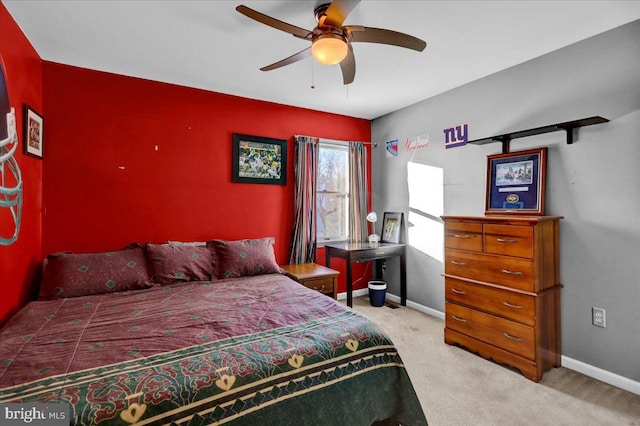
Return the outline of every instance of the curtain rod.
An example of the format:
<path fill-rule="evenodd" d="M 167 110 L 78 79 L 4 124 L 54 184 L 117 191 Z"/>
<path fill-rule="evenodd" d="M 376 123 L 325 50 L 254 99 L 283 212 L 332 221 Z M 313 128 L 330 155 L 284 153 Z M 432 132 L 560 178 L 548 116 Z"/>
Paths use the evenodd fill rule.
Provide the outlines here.
<path fill-rule="evenodd" d="M 313 137 L 322 140 L 330 142 L 345 143 L 361 143 L 367 145 L 372 145 L 373 147 L 377 147 L 377 142 L 354 141 L 337 140 L 326 138 L 313 136 L 303 135 L 296 135 L 298 134 L 294 135 L 295 138 L 300 137 L 304 137 L 311 138 Z"/>

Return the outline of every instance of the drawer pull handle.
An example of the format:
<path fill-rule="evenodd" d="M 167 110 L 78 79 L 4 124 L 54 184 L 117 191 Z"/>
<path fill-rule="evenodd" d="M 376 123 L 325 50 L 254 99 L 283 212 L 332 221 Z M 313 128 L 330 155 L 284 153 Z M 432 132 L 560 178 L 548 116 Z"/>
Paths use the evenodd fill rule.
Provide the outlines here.
<path fill-rule="evenodd" d="M 506 274 L 515 275 L 522 275 L 523 273 L 519 271 L 511 271 L 506 269 L 502 269 L 504 270 L 500 271 Z"/>
<path fill-rule="evenodd" d="M 458 290 L 454 288 L 452 288 L 452 291 L 455 293 L 463 295 L 467 293 L 464 291 Z"/>
<path fill-rule="evenodd" d="M 509 239 L 497 238 L 497 241 L 503 243 L 514 243 L 518 241 L 514 239 Z"/>
<path fill-rule="evenodd" d="M 452 315 L 453 319 L 457 321 L 464 322 L 466 323 L 467 321 L 466 319 L 460 318 L 454 315 Z"/>
<path fill-rule="evenodd" d="M 455 260 L 451 260 L 451 263 L 455 265 L 462 266 L 466 266 L 467 264 L 468 263 L 456 261 Z"/>
<path fill-rule="evenodd" d="M 458 238 L 465 239 L 471 238 L 471 236 L 470 235 L 466 235 L 454 234 L 454 238 Z"/>
<path fill-rule="evenodd" d="M 321 292 L 325 289 L 325 285 L 321 285 L 323 286 L 320 288 L 316 288 L 318 287 L 314 286 L 314 290 Z"/>
<path fill-rule="evenodd" d="M 514 305 L 509 303 L 505 301 L 503 301 L 503 305 L 504 305 L 511 308 L 519 309 L 523 309 L 523 306 L 518 305 Z"/>
<path fill-rule="evenodd" d="M 519 338 L 511 336 L 507 333 L 506 332 L 502 334 L 508 339 L 520 342 L 524 341 L 523 340 L 522 338 Z"/>

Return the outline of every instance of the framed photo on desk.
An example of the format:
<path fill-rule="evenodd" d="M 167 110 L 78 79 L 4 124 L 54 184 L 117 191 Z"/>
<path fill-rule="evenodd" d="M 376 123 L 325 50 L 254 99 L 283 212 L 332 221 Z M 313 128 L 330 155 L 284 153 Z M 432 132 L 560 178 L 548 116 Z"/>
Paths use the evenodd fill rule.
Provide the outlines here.
<path fill-rule="evenodd" d="M 385 243 L 393 243 L 397 244 L 400 243 L 400 238 L 402 226 L 403 213 L 399 212 L 384 212 L 383 218 L 383 222 L 382 235 L 380 242 Z"/>

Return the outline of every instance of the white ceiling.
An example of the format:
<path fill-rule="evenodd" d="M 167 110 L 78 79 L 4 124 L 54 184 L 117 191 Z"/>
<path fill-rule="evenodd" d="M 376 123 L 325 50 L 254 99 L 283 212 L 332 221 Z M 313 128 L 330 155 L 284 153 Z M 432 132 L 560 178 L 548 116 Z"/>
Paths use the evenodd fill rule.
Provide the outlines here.
<path fill-rule="evenodd" d="M 353 44 L 357 68 L 354 84 L 343 86 L 340 66 L 323 66 L 308 59 L 267 73 L 258 69 L 307 48 L 310 43 L 249 19 L 234 10 L 240 3 L 278 19 L 310 30 L 315 26 L 314 7 L 323 1 L 314 0 L 278 1 L 219 0 L 215 1 L 123 0 L 1 0 L 43 60 L 290 105 L 363 118 L 372 119 L 488 75 L 640 18 L 640 1 L 526 1 L 397 1 L 363 0 L 345 21 L 345 25 L 362 25 L 405 32 L 425 40 L 428 47 L 421 53 L 396 47 L 365 43 Z"/>

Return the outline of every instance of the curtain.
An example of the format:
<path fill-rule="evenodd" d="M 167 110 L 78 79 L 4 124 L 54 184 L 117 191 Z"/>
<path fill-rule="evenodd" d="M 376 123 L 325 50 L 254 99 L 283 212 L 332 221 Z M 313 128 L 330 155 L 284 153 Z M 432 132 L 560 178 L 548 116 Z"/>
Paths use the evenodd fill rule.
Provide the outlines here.
<path fill-rule="evenodd" d="M 315 216 L 316 208 L 316 185 L 319 150 L 319 137 L 296 136 L 295 157 L 294 163 L 295 175 L 295 189 L 294 200 L 295 206 L 293 231 L 289 262 L 291 264 L 297 264 L 314 262 L 316 255 L 316 220 Z"/>
<path fill-rule="evenodd" d="M 350 172 L 349 181 L 349 238 L 351 242 L 362 241 L 367 241 L 368 237 L 368 223 L 366 219 L 368 206 L 367 181 L 366 182 L 367 172 L 366 164 L 367 160 L 366 151 L 364 144 L 360 142 L 353 142 L 349 144 L 349 168 Z"/>

